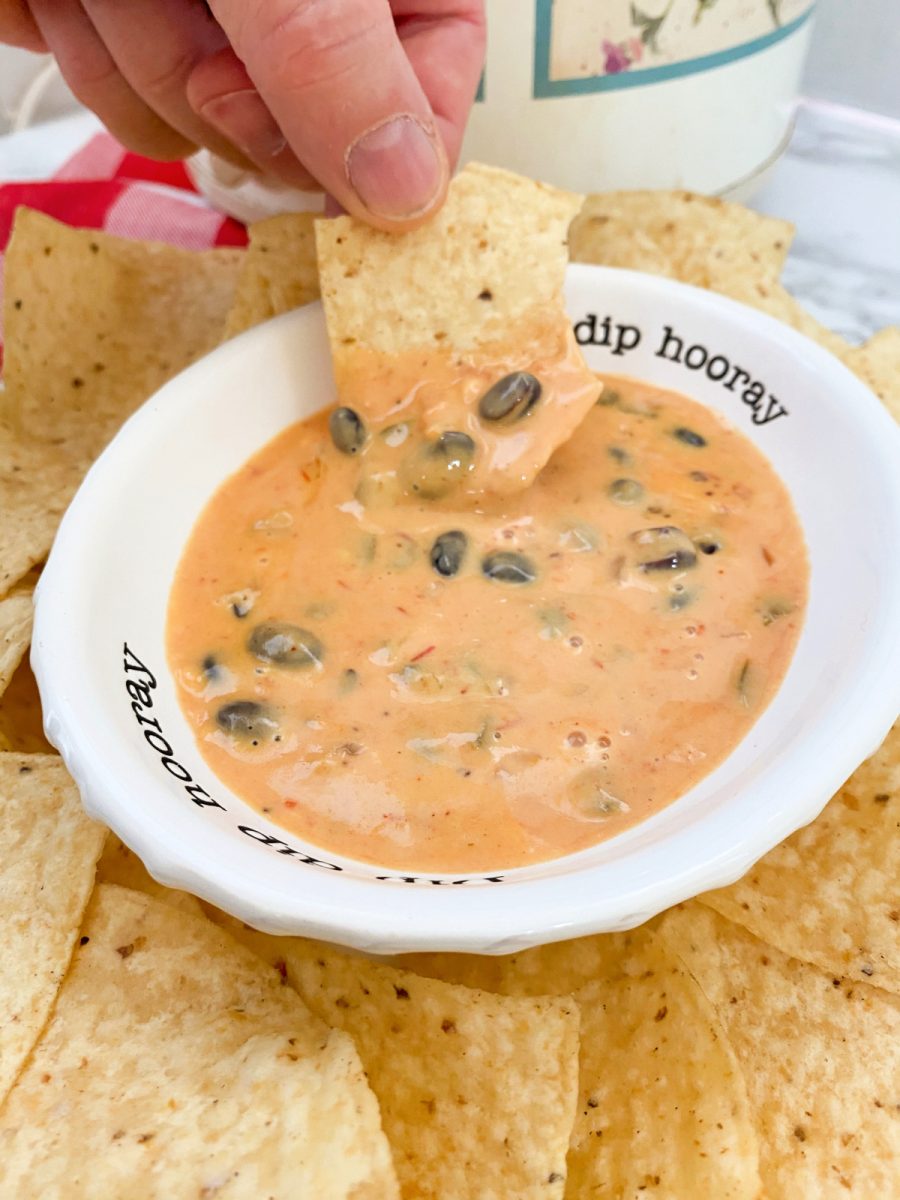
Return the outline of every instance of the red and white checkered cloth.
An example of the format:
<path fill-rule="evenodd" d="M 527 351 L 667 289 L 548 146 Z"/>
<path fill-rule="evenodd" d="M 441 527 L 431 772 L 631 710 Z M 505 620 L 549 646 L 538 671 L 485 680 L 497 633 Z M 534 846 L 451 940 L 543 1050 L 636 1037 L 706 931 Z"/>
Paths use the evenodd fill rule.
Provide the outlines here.
<path fill-rule="evenodd" d="M 240 223 L 213 210 L 196 192 L 182 164 L 161 164 L 130 153 L 109 134 L 97 134 L 59 170 L 51 181 L 0 183 L 0 298 L 2 302 L 2 255 L 9 239 L 16 209 L 22 206 L 33 208 L 73 226 L 98 229 L 120 237 L 161 241 L 194 251 L 215 246 L 244 246 L 247 241 L 246 229 Z M 2 361 L 2 330 L 0 326 L 0 365 Z"/>

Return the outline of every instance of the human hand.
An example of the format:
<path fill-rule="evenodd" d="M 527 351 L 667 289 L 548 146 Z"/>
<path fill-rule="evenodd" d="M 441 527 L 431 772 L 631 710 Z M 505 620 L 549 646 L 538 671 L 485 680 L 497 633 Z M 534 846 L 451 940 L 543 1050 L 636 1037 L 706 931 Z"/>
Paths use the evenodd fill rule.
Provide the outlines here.
<path fill-rule="evenodd" d="M 414 226 L 441 204 L 482 68 L 484 45 L 483 0 L 209 0 L 0 0 L 0 41 L 53 53 L 71 90 L 127 146 L 148 156 L 167 159 L 185 157 L 199 144 L 298 188 L 324 190 L 345 210 L 388 230 Z"/>

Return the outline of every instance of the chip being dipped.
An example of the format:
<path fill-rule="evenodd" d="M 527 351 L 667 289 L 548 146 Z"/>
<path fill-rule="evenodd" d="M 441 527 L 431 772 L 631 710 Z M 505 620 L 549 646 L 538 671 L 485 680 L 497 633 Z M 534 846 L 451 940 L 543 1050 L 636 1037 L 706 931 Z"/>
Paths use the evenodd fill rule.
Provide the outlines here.
<path fill-rule="evenodd" d="M 567 229 L 582 199 L 497 169 L 471 164 L 453 181 L 445 208 L 424 228 L 398 235 L 372 230 L 349 217 L 317 222 L 316 235 L 321 285 L 341 403 L 333 430 L 336 443 L 354 453 L 367 448 L 369 480 L 389 476 L 393 458 L 373 435 L 402 423 L 411 429 L 396 472 L 398 490 L 425 500 L 467 493 L 509 494 L 526 487 L 587 414 L 599 395 L 600 383 L 584 364 L 563 306 L 562 288 L 567 257 Z"/>

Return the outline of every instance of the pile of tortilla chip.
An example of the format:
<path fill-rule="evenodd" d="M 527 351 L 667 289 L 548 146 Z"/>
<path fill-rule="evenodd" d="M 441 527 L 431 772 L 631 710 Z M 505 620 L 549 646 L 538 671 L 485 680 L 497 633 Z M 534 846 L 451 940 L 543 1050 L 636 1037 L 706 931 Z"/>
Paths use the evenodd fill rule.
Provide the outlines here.
<path fill-rule="evenodd" d="M 285 1198 L 405 1200 L 807 1200 L 848 1195 L 881 1200 L 900 1195 L 900 723 L 813 822 L 768 855 L 740 882 L 678 907 L 633 932 L 581 938 L 502 958 L 426 953 L 380 963 L 307 939 L 266 936 L 152 879 L 134 853 L 83 814 L 74 784 L 42 734 L 39 697 L 27 663 L 33 589 L 61 514 L 86 469 L 121 422 L 161 383 L 223 339 L 319 295 L 312 219 L 281 217 L 252 228 L 249 250 L 191 253 L 67 228 L 33 212 L 20 211 L 5 262 L 5 384 L 0 407 L 0 1198 Z M 900 419 L 900 328 L 854 349 L 812 321 L 778 282 L 792 230 L 742 208 L 683 193 L 621 193 L 590 197 L 569 232 L 572 258 L 667 274 L 759 306 L 821 341 L 853 368 Z"/>

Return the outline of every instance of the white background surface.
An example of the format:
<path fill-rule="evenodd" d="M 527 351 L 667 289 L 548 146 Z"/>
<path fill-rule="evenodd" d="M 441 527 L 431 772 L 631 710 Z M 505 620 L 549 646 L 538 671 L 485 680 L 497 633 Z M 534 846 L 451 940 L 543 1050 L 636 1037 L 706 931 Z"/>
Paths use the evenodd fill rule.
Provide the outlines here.
<path fill-rule="evenodd" d="M 896 0 L 818 0 L 818 10 L 803 90 L 810 96 L 867 109 L 900 118 L 900 2 Z M 10 116 L 35 70 L 36 57 L 22 52 L 0 47 L 0 132 L 9 127 Z M 69 103 L 62 88 L 56 88 L 40 111 L 45 117 L 59 115 Z"/>
<path fill-rule="evenodd" d="M 799 230 L 786 269 L 785 283 L 825 324 L 857 342 L 887 324 L 900 324 L 900 71 L 900 0 L 820 0 L 804 86 L 808 95 L 827 102 L 801 104 L 794 138 L 765 188 L 753 201 L 755 208 L 793 221 Z M 0 138 L 0 180 L 42 177 L 52 173 L 97 126 L 89 117 L 84 117 L 8 139 Z M 38 57 L 0 47 L 0 133 L 9 126 L 12 112 L 43 63 Z M 59 84 L 52 86 L 34 114 L 37 119 L 70 111 L 73 103 Z"/>
<path fill-rule="evenodd" d="M 818 0 L 817 15 L 804 85 L 805 95 L 858 107 L 900 118 L 900 2 L 896 0 Z M 36 55 L 0 47 L 0 133 L 10 127 L 11 116 L 36 69 Z M 74 103 L 61 86 L 55 87 L 40 108 L 42 117 L 58 116 Z"/>
<path fill-rule="evenodd" d="M 862 108 L 900 118 L 900 3 L 896 0 L 819 0 L 818 11 L 803 89 L 808 95 Z"/>

